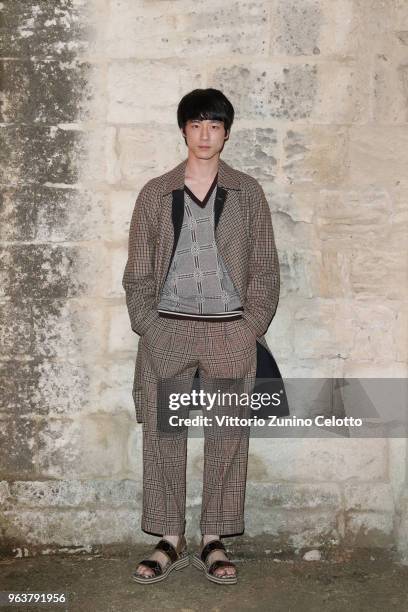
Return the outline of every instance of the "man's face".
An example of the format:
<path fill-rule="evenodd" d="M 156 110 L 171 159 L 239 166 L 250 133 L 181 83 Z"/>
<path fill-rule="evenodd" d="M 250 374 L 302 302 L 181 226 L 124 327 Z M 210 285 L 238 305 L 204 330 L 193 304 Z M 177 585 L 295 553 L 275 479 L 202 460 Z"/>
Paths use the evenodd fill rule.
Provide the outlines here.
<path fill-rule="evenodd" d="M 213 120 L 188 120 L 185 126 L 185 134 L 189 151 L 193 153 L 196 157 L 203 159 L 209 159 L 222 150 L 224 143 L 228 138 L 228 134 L 225 134 L 224 124 L 223 121 Z"/>

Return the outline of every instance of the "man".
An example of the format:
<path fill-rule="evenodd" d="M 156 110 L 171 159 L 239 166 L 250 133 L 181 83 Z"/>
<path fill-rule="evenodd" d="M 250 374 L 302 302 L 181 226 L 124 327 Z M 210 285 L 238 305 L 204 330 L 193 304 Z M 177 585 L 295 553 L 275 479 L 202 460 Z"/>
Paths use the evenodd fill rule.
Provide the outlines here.
<path fill-rule="evenodd" d="M 233 168 L 219 158 L 234 120 L 234 107 L 220 90 L 197 89 L 182 97 L 177 110 L 178 124 L 188 149 L 188 158 L 166 173 L 147 182 L 139 193 L 131 220 L 128 258 L 122 281 L 132 329 L 140 336 L 133 389 L 137 420 L 143 423 L 143 499 L 142 530 L 162 537 L 151 556 L 140 563 L 133 575 L 134 580 L 146 584 L 163 580 L 171 571 L 188 565 L 185 537 L 185 480 L 187 448 L 187 435 L 185 427 L 169 435 L 158 423 L 162 416 L 159 387 L 163 381 L 173 380 L 180 392 L 190 391 L 198 374 L 201 389 L 214 391 L 218 380 L 240 381 L 242 388 L 249 394 L 255 383 L 259 350 L 271 356 L 264 336 L 276 311 L 280 288 L 279 267 L 270 212 L 263 190 L 255 178 Z M 248 452 L 249 429 L 205 426 L 203 492 L 200 527 L 202 535 L 201 548 L 192 561 L 211 581 L 226 584 L 237 582 L 237 568 L 228 558 L 220 538 L 242 533 L 244 529 L 244 505 Z M 222 414 L 243 414 L 236 406 Z M 214 413 L 222 409 L 216 404 Z"/>

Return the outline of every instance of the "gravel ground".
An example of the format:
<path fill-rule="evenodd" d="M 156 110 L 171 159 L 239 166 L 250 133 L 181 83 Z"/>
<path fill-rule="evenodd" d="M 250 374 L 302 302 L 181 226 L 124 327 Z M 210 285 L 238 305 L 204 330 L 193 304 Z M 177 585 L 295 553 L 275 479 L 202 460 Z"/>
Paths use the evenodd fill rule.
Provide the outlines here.
<path fill-rule="evenodd" d="M 283 554 L 272 550 L 254 554 L 253 550 L 245 555 L 238 551 L 231 550 L 231 558 L 237 562 L 239 577 L 238 585 L 220 586 L 211 583 L 193 566 L 171 573 L 167 580 L 155 585 L 140 585 L 129 579 L 132 570 L 149 549 L 144 546 L 136 546 L 126 550 L 104 550 L 96 554 L 56 555 L 42 555 L 18 559 L 4 558 L 0 560 L 0 591 L 66 593 L 68 604 L 43 606 L 24 605 L 1 607 L 1 610 L 70 610 L 92 612 L 114 612 L 176 610 L 181 612 L 269 610 L 291 612 L 344 612 L 383 611 L 387 609 L 404 612 L 408 611 L 408 567 L 398 563 L 393 552 L 378 550 L 337 550 L 323 553 L 321 561 L 304 561 L 301 554 Z"/>

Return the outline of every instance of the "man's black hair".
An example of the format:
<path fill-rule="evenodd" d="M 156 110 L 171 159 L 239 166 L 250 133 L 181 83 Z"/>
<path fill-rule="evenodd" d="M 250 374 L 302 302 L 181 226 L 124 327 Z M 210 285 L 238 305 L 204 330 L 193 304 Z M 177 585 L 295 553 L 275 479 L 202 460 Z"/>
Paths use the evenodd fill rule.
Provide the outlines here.
<path fill-rule="evenodd" d="M 184 130 L 186 124 L 188 120 L 216 120 L 223 121 L 226 134 L 230 129 L 234 119 L 234 109 L 231 103 L 221 91 L 211 88 L 205 89 L 195 89 L 184 96 L 179 103 L 177 111 L 177 119 L 179 127 Z M 187 144 L 186 138 L 184 137 L 186 144 Z"/>

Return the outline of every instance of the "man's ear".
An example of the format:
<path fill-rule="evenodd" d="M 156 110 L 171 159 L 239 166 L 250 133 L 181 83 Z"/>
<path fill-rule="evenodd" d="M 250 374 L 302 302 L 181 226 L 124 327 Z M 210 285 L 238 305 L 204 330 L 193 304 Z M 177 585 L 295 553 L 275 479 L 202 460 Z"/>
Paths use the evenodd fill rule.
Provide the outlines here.
<path fill-rule="evenodd" d="M 227 131 L 226 132 L 226 133 L 224 137 L 224 139 L 226 142 L 229 138 L 230 134 L 230 130 L 229 130 Z"/>

